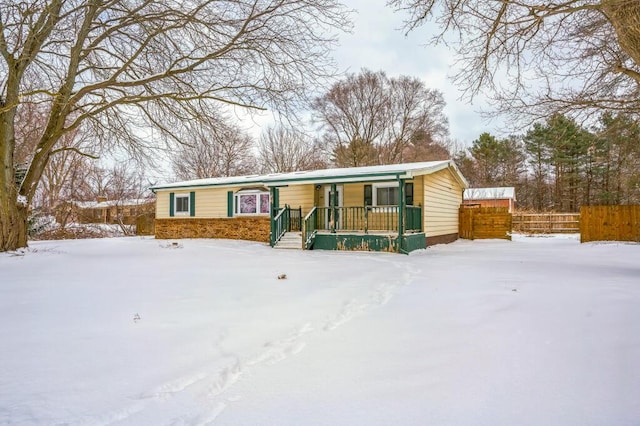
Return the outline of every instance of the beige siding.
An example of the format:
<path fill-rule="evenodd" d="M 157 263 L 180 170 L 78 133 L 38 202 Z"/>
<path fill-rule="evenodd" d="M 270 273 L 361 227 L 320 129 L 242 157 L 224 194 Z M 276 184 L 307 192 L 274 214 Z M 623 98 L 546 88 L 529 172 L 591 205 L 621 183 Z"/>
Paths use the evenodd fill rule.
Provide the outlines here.
<path fill-rule="evenodd" d="M 351 184 L 344 184 L 344 207 L 353 207 L 364 206 L 364 183 L 355 183 Z"/>
<path fill-rule="evenodd" d="M 432 236 L 445 235 L 458 233 L 458 213 L 459 207 L 462 202 L 462 189 L 460 185 L 454 178 L 450 171 L 445 169 L 435 173 L 424 176 L 424 201 L 425 233 L 427 237 Z"/>
<path fill-rule="evenodd" d="M 414 188 L 414 206 L 424 206 L 424 176 L 417 176 L 413 178 Z"/>
<path fill-rule="evenodd" d="M 364 183 L 347 183 L 349 184 L 337 185 L 343 187 L 343 204 L 345 207 L 364 206 Z M 318 206 L 322 207 L 326 206 L 325 199 L 325 191 L 327 187 L 331 186 L 325 183 L 319 191 L 318 198 Z"/>
<path fill-rule="evenodd" d="M 196 195 L 196 218 L 223 218 L 227 217 L 227 194 L 229 190 L 235 192 L 243 188 L 239 187 L 226 187 L 222 188 L 209 188 L 195 189 Z M 286 204 L 296 208 L 302 205 L 303 213 L 308 212 L 314 204 L 314 185 L 298 185 L 296 186 L 286 187 L 280 188 L 280 206 Z M 161 190 L 157 191 L 156 218 L 169 218 L 169 198 L 170 190 Z M 174 190 L 175 195 L 188 195 L 190 190 Z M 182 216 L 174 216 L 179 219 Z"/>
<path fill-rule="evenodd" d="M 297 185 L 280 188 L 279 195 L 279 202 L 280 206 L 284 206 L 286 204 L 293 208 L 302 207 L 303 214 L 308 213 L 314 205 L 315 185 L 310 184 L 308 185 Z"/>
<path fill-rule="evenodd" d="M 169 218 L 169 195 L 170 191 L 158 190 L 156 194 L 156 218 Z"/>
<path fill-rule="evenodd" d="M 209 188 L 195 189 L 196 195 L 195 199 L 196 209 L 195 218 L 222 218 L 227 217 L 227 192 L 242 189 L 239 187 L 226 187 L 222 188 Z M 191 190 L 176 190 L 174 191 L 166 190 L 157 191 L 156 218 L 169 218 L 169 196 L 170 192 L 174 192 L 176 196 L 179 195 L 188 195 Z M 176 215 L 175 218 L 187 217 L 189 216 L 180 216 Z"/>
<path fill-rule="evenodd" d="M 344 203 L 343 202 L 344 207 L 360 207 L 364 206 L 364 189 L 365 183 L 349 183 L 342 185 L 344 189 L 343 199 Z M 408 182 L 414 182 L 414 205 L 423 205 L 423 180 L 421 175 Z M 324 185 L 320 192 L 319 206 L 325 206 L 324 195 L 325 187 L 330 185 Z M 365 184 L 375 185 L 384 182 L 369 182 Z"/>

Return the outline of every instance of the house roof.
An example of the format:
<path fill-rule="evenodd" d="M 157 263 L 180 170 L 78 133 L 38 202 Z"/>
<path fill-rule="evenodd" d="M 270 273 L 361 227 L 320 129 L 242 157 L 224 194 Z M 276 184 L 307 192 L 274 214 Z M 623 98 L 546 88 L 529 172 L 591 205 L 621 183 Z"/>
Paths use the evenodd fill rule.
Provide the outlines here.
<path fill-rule="evenodd" d="M 452 160 L 410 163 L 375 166 L 340 168 L 282 173 L 201 179 L 164 184 L 151 187 L 151 191 L 170 189 L 183 189 L 201 187 L 261 185 L 270 187 L 307 184 L 356 182 L 389 180 L 400 178 L 409 179 L 415 176 L 430 174 L 448 168 L 463 188 L 468 187 L 468 183 Z"/>
<path fill-rule="evenodd" d="M 507 199 L 515 199 L 515 187 L 495 187 L 493 188 L 469 188 L 465 189 L 463 198 L 466 200 L 484 200 Z"/>

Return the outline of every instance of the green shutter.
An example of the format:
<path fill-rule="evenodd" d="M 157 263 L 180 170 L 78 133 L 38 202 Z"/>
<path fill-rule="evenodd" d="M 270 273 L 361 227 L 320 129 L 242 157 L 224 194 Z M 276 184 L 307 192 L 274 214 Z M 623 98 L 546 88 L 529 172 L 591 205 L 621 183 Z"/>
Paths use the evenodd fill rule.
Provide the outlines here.
<path fill-rule="evenodd" d="M 406 183 L 405 186 L 405 199 L 406 205 L 413 205 L 414 203 L 414 197 L 413 193 L 414 185 L 413 183 Z"/>
<path fill-rule="evenodd" d="M 367 206 L 371 206 L 372 204 L 372 185 L 364 185 L 364 205 Z"/>
<path fill-rule="evenodd" d="M 175 204 L 175 195 L 172 191 L 169 195 L 169 216 L 172 217 L 174 216 L 175 210 L 174 206 Z"/>
<path fill-rule="evenodd" d="M 228 191 L 227 196 L 227 217 L 233 217 L 233 213 L 234 211 L 233 207 L 234 201 L 234 195 L 233 191 Z"/>
<path fill-rule="evenodd" d="M 190 192 L 190 216 L 193 217 L 195 216 L 195 192 Z"/>

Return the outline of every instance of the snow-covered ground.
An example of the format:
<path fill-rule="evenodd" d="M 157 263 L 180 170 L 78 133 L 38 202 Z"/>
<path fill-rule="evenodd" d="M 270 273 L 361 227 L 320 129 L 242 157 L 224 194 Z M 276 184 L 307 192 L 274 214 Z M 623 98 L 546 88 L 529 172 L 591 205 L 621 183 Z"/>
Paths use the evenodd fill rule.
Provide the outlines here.
<path fill-rule="evenodd" d="M 640 244 L 580 244 L 574 235 L 568 238 L 516 238 L 512 241 L 460 241 L 404 255 L 377 253 L 273 250 L 262 244 L 219 240 L 183 240 L 177 246 L 150 238 L 127 238 L 33 242 L 27 251 L 0 255 L 0 424 L 146 425 L 640 425 Z"/>

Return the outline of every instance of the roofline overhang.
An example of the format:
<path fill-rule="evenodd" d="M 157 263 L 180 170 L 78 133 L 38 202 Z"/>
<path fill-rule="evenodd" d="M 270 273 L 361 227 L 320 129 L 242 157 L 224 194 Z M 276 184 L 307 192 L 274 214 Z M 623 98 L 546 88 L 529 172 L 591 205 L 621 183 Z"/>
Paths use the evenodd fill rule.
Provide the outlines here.
<path fill-rule="evenodd" d="M 335 176 L 303 177 L 292 177 L 280 179 L 274 177 L 252 181 L 243 181 L 219 183 L 204 183 L 200 184 L 157 186 L 149 188 L 155 193 L 159 190 L 165 191 L 170 190 L 184 190 L 200 188 L 217 188 L 242 187 L 250 185 L 254 186 L 261 185 L 267 187 L 277 187 L 310 184 L 349 183 L 380 181 L 403 179 L 412 179 L 416 176 L 431 174 L 445 169 L 449 169 L 462 188 L 468 188 L 469 184 L 459 170 L 453 161 L 449 160 L 437 165 L 421 169 L 409 170 L 399 170 L 384 172 L 360 174 L 347 174 Z"/>
<path fill-rule="evenodd" d="M 372 181 L 386 181 L 400 179 L 406 179 L 411 178 L 410 173 L 404 172 L 390 172 L 388 173 L 377 173 L 365 175 L 360 175 L 356 176 L 350 175 L 323 177 L 313 177 L 293 179 L 273 180 L 275 181 L 265 182 L 265 185 L 270 187 L 285 186 L 311 184 L 344 183 L 371 182 Z"/>
<path fill-rule="evenodd" d="M 338 183 L 347 183 L 377 181 L 381 181 L 399 179 L 410 179 L 413 177 L 411 172 L 390 172 L 388 173 L 376 173 L 364 175 L 347 175 L 324 177 L 307 177 L 272 180 L 267 180 L 248 182 L 235 182 L 216 184 L 207 183 L 175 186 L 158 186 L 150 188 L 154 193 L 159 190 L 185 190 L 199 188 L 219 188 L 245 186 L 255 186 L 276 187 L 296 185 L 313 184 Z"/>

